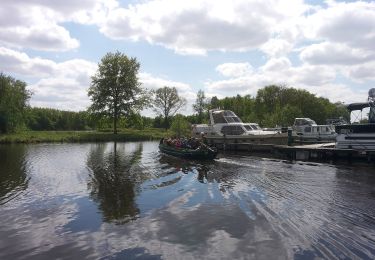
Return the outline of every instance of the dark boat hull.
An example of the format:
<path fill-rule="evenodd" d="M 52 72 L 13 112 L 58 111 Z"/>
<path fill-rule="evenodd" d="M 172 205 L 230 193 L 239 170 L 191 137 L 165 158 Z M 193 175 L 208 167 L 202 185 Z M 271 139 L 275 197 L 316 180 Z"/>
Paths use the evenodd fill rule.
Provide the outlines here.
<path fill-rule="evenodd" d="M 170 155 L 183 158 L 189 159 L 210 160 L 214 159 L 217 155 L 217 150 L 201 149 L 194 150 L 190 149 L 185 149 L 175 148 L 167 145 L 161 144 L 159 146 L 159 150 L 164 153 Z"/>

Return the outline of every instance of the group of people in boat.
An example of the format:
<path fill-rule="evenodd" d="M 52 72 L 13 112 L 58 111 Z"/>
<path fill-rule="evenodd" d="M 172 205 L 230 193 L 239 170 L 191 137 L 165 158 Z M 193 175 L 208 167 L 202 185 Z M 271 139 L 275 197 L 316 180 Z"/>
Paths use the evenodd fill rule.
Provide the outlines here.
<path fill-rule="evenodd" d="M 183 137 L 170 137 L 168 138 L 163 138 L 161 141 L 162 144 L 170 146 L 175 148 L 186 149 L 194 149 L 194 150 L 199 148 L 202 147 L 202 144 L 200 140 L 198 139 L 193 137 L 189 138 Z"/>

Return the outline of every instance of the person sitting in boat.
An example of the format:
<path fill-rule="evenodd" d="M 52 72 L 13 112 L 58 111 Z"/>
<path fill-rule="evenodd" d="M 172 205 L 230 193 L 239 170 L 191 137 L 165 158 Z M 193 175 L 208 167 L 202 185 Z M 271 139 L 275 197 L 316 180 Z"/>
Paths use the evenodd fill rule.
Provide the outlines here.
<path fill-rule="evenodd" d="M 188 138 L 190 139 L 184 138 L 173 137 L 171 138 L 166 138 L 162 139 L 163 144 L 173 147 L 181 149 L 193 149 L 195 150 L 201 148 L 202 144 L 197 138 Z"/>
<path fill-rule="evenodd" d="M 190 149 L 190 145 L 188 141 L 190 141 L 186 138 L 185 137 L 181 138 L 181 144 L 182 148 L 185 148 Z"/>
<path fill-rule="evenodd" d="M 201 144 L 200 143 L 198 139 L 194 138 L 190 138 L 189 140 L 189 144 L 191 148 L 191 149 L 195 149 L 199 148 Z"/>
<path fill-rule="evenodd" d="M 163 139 L 163 144 L 168 145 L 170 145 L 170 138 L 163 138 L 162 141 Z"/>
<path fill-rule="evenodd" d="M 182 146 L 181 140 L 178 138 L 176 139 L 175 140 L 175 147 L 177 148 L 181 148 Z"/>

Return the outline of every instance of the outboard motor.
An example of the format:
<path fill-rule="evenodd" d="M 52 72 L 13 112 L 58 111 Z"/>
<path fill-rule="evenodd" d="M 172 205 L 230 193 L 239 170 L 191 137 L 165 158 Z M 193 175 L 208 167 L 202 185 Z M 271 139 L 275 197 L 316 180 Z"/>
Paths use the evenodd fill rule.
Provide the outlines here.
<path fill-rule="evenodd" d="M 368 93 L 368 102 L 370 107 L 369 116 L 369 123 L 375 123 L 375 88 L 371 88 Z"/>

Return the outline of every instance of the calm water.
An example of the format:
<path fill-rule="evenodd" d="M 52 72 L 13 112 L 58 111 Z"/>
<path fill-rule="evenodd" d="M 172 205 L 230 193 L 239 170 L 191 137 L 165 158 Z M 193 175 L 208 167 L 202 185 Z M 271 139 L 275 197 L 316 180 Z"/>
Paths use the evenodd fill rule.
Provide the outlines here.
<path fill-rule="evenodd" d="M 375 259 L 375 167 L 302 163 L 294 163 L 257 157 L 226 154 L 211 162 L 197 162 L 181 160 L 159 154 L 156 141 L 133 143 L 9 145 L 0 145 L 0 259 L 241 259 L 312 259 L 316 258 L 335 259 Z"/>

